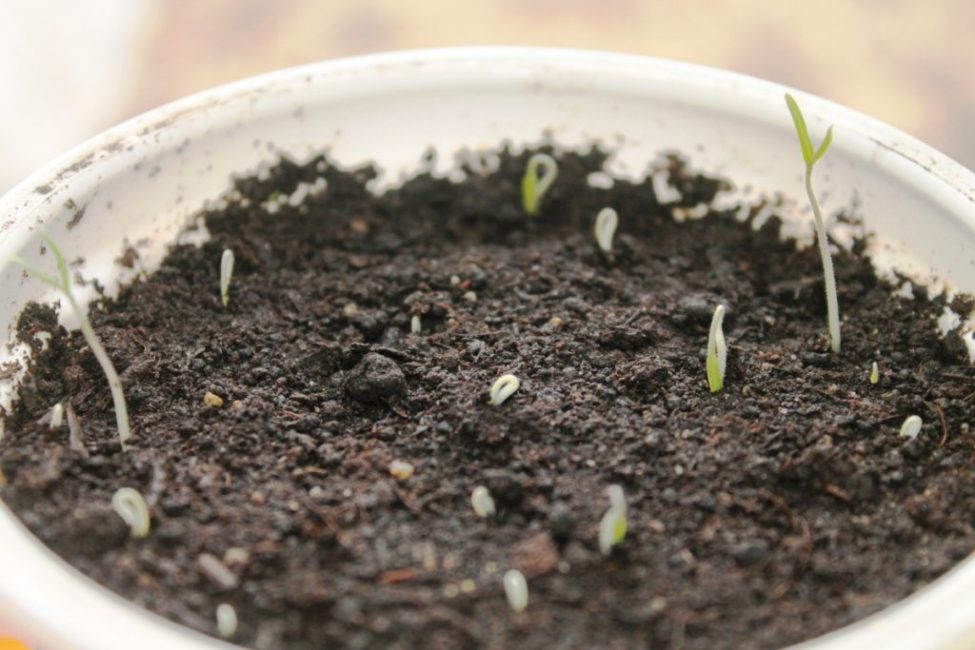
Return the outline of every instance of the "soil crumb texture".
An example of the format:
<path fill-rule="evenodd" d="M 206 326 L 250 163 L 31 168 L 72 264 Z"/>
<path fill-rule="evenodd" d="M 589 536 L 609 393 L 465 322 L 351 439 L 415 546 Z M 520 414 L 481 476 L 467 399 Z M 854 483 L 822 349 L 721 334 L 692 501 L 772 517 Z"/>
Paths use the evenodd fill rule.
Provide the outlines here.
<path fill-rule="evenodd" d="M 151 611 L 216 637 L 218 605 L 230 604 L 240 621 L 228 640 L 257 649 L 370 648 L 774 648 L 810 638 L 872 614 L 940 576 L 973 550 L 975 376 L 957 334 L 941 337 L 935 323 L 948 304 L 916 287 L 911 296 L 876 278 L 862 245 L 834 256 L 843 327 L 843 352 L 829 354 L 819 252 L 782 240 L 777 216 L 758 224 L 738 211 L 700 213 L 726 185 L 673 161 L 668 178 L 678 202 L 661 205 L 650 182 L 588 182 L 606 158 L 595 150 L 558 155 L 559 175 L 534 218 L 521 212 L 521 178 L 529 153 L 502 153 L 468 166 L 465 181 L 449 181 L 425 173 L 379 196 L 366 191 L 373 169 L 342 170 L 321 157 L 301 166 L 286 160 L 257 176 L 238 179 L 226 197 L 200 217 L 213 237 L 202 246 L 176 245 L 158 271 L 91 307 L 91 318 L 125 384 L 134 436 L 125 452 L 119 446 L 107 382 L 81 336 L 57 326 L 55 307 L 33 305 L 19 318 L 18 335 L 36 351 L 0 443 L 3 500 L 40 539 L 84 574 Z M 727 372 L 723 392 L 709 393 L 704 360 L 711 316 L 718 304 L 726 305 Z M 121 486 L 139 490 L 151 510 L 151 533 L 135 540 L 110 503 Z M 614 484 L 623 488 L 628 526 L 623 541 L 602 554 L 598 532 Z M 611 255 L 600 252 L 592 232 L 596 213 L 609 205 L 620 215 Z M 507 601 L 501 578 L 513 568 L 527 579 L 528 606 L 517 614 Z M 221 306 L 218 267 L 227 247 L 236 257 L 228 307 Z M 500 405 L 489 404 L 489 389 L 504 374 L 515 374 L 521 386 Z M 900 436 L 901 423 L 914 414 L 924 422 L 917 437 Z M 494 506 L 475 512 L 470 496 L 483 485 Z M 67 423 L 51 431 L 49 410 L 60 401 Z"/>

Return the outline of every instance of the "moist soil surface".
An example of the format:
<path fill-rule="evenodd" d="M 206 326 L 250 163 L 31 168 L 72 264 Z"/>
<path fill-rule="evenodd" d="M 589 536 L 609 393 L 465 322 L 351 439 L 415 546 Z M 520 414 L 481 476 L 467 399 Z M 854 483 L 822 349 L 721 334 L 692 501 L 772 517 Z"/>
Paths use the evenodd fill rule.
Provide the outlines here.
<path fill-rule="evenodd" d="M 234 642 L 257 648 L 771 648 L 814 637 L 877 611 L 935 579 L 974 549 L 975 442 L 969 428 L 975 379 L 957 335 L 940 336 L 934 323 L 946 305 L 916 288 L 911 298 L 876 277 L 861 243 L 835 257 L 843 326 L 843 352 L 828 354 L 819 252 L 780 240 L 777 217 L 759 225 L 722 211 L 679 222 L 656 198 L 651 183 L 616 182 L 610 190 L 586 184 L 606 158 L 595 151 L 560 156 L 560 175 L 535 219 L 521 214 L 520 179 L 527 155 L 502 153 L 498 168 L 455 183 L 424 174 L 378 197 L 365 190 L 372 169 L 342 171 L 320 158 L 302 166 L 285 161 L 258 177 L 239 179 L 225 203 L 201 215 L 213 238 L 203 246 L 176 245 L 158 271 L 93 306 L 91 318 L 125 382 L 135 437 L 125 453 L 119 448 L 108 385 L 80 334 L 57 327 L 52 307 L 32 306 L 20 318 L 18 332 L 38 352 L 6 424 L 0 462 L 6 481 L 1 497 L 37 536 L 83 573 L 150 610 L 212 635 L 218 603 L 232 603 L 240 619 Z M 730 350 L 725 390 L 711 395 L 705 375 L 705 348 L 712 311 L 722 301 L 729 307 L 724 329 Z M 606 557 L 599 552 L 597 531 L 612 483 L 623 487 L 629 509 L 627 538 Z M 151 506 L 152 532 L 134 540 L 109 502 L 122 485 L 139 489 Z M 670 177 L 684 207 L 710 202 L 724 183 L 692 173 L 674 160 Z M 609 204 L 622 215 L 612 258 L 599 252 L 592 235 L 594 214 Z M 511 611 L 500 578 L 511 567 L 526 575 L 531 599 L 524 613 Z M 221 307 L 217 272 L 222 249 L 233 248 L 237 261 L 228 308 Z M 504 372 L 518 375 L 522 387 L 501 406 L 488 405 L 488 389 Z M 60 399 L 77 414 L 73 429 L 49 431 L 43 416 Z M 470 506 L 471 491 L 487 485 L 498 513 L 481 520 Z M 915 440 L 899 436 L 900 424 L 914 413 L 926 423 Z M 416 468 L 408 479 L 390 476 L 396 459 Z M 879 364 L 879 384 L 868 381 L 873 361 Z"/>

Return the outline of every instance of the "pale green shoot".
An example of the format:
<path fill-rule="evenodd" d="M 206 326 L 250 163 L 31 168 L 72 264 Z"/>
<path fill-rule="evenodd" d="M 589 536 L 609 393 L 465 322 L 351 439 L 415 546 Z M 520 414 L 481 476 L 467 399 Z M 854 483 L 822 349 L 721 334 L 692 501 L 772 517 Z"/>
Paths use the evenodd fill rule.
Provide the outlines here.
<path fill-rule="evenodd" d="M 871 370 L 869 377 L 870 383 L 876 385 L 880 379 L 878 363 L 875 360 L 872 365 Z"/>
<path fill-rule="evenodd" d="M 58 275 L 54 276 L 38 269 L 18 256 L 10 257 L 11 261 L 21 266 L 36 279 L 61 292 L 79 320 L 80 328 L 84 338 L 107 378 L 114 405 L 119 439 L 123 450 L 126 450 L 126 442 L 131 437 L 127 408 L 121 381 L 105 349 L 96 334 L 87 316 L 87 312 L 78 303 L 72 291 L 67 263 L 60 249 L 50 237 L 42 233 L 41 238 L 51 251 L 55 258 Z"/>
<path fill-rule="evenodd" d="M 627 530 L 627 508 L 624 494 L 622 488 L 618 485 L 612 485 L 606 490 L 610 500 L 610 507 L 601 519 L 599 527 L 599 545 L 602 555 L 610 555 L 613 547 L 619 544 L 624 540 Z"/>
<path fill-rule="evenodd" d="M 722 305 L 718 305 L 714 312 L 710 328 L 707 348 L 706 369 L 709 388 L 712 393 L 717 393 L 723 389 L 727 356 L 727 349 L 722 327 L 726 308 Z"/>
<path fill-rule="evenodd" d="M 536 216 L 539 211 L 541 200 L 556 179 L 558 170 L 556 161 L 549 155 L 542 153 L 535 153 L 528 161 L 522 181 L 522 202 L 525 213 L 531 216 Z"/>
<path fill-rule="evenodd" d="M 818 244 L 822 260 L 826 295 L 831 348 L 835 354 L 840 351 L 841 343 L 838 301 L 835 278 L 824 221 L 812 187 L 811 177 L 814 164 L 825 154 L 832 142 L 832 125 L 828 128 L 825 136 L 819 148 L 814 150 L 804 118 L 797 103 L 787 92 L 785 98 L 795 126 L 805 164 L 805 189 L 814 214 Z"/>

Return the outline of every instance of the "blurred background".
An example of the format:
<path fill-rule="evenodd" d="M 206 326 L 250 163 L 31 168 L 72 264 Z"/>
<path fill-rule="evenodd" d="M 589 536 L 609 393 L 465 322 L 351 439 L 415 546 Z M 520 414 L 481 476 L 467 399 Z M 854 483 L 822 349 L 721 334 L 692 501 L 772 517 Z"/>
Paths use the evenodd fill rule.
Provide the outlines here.
<path fill-rule="evenodd" d="M 931 144 L 971 168 L 975 166 L 975 92 L 970 65 L 975 61 L 975 0 L 775 0 L 385 0 L 0 0 L 0 193 L 61 152 L 120 121 L 171 100 L 222 83 L 274 69 L 324 59 L 393 49 L 486 44 L 563 46 L 639 53 L 720 67 L 788 84 L 871 114 Z"/>

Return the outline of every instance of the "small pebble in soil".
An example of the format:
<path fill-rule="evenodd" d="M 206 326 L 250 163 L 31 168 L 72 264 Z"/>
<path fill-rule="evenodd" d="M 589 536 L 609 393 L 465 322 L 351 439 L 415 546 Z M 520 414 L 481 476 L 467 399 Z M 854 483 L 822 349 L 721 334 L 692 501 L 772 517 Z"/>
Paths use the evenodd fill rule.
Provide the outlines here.
<path fill-rule="evenodd" d="M 412 477 L 414 473 L 414 466 L 406 461 L 395 460 L 390 463 L 389 470 L 390 475 L 398 480 L 406 480 Z"/>
<path fill-rule="evenodd" d="M 405 375 L 395 361 L 383 355 L 376 353 L 367 353 L 349 373 L 345 380 L 345 389 L 349 396 L 358 401 L 366 403 L 374 402 L 400 395 L 405 391 L 406 385 Z"/>
<path fill-rule="evenodd" d="M 208 406 L 215 408 L 221 408 L 224 404 L 224 400 L 219 396 L 209 391 L 206 391 L 203 397 L 203 402 Z"/>

